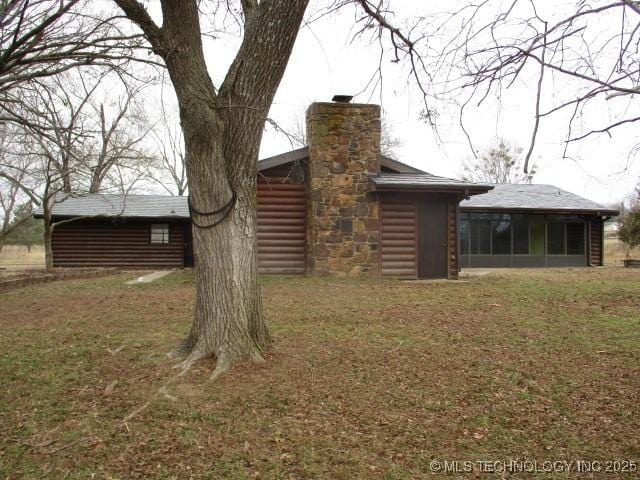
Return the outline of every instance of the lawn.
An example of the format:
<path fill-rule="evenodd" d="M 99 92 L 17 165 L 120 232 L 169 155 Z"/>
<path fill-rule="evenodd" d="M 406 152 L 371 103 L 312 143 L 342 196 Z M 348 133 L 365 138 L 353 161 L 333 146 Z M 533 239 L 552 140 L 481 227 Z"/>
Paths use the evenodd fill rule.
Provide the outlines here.
<path fill-rule="evenodd" d="M 432 461 L 586 460 L 640 460 L 640 271 L 608 268 L 498 272 L 457 282 L 360 281 L 331 278 L 263 278 L 264 304 L 276 344 L 263 365 L 241 364 L 212 384 L 208 380 L 214 363 L 202 362 L 185 376 L 161 388 L 173 376 L 172 361 L 164 355 L 187 333 L 193 309 L 192 276 L 181 271 L 150 285 L 128 286 L 123 283 L 135 273 L 97 279 L 55 282 L 0 294 L 0 478 L 49 478 L 244 478 L 411 479 L 433 475 Z M 539 474 L 536 478 L 567 478 L 566 474 Z M 603 478 L 602 473 L 580 478 Z M 638 476 L 632 473 L 605 478 Z"/>

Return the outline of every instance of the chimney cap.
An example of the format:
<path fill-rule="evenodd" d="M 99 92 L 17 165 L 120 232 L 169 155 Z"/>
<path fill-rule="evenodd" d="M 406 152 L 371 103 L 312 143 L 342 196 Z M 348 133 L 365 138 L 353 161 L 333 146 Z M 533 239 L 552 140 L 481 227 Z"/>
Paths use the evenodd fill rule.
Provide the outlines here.
<path fill-rule="evenodd" d="M 348 103 L 353 99 L 353 95 L 334 95 L 332 99 L 333 102 L 340 103 Z"/>

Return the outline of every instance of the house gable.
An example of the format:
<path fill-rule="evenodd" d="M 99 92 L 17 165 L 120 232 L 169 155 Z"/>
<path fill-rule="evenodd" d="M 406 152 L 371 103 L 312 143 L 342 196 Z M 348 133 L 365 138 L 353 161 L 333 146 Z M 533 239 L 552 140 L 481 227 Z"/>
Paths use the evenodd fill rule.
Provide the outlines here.
<path fill-rule="evenodd" d="M 284 167 L 295 162 L 306 164 L 309 158 L 309 148 L 305 146 L 301 148 L 259 160 L 258 165 L 258 172 L 263 174 L 269 171 L 284 171 Z M 428 173 L 416 168 L 385 155 L 379 155 L 380 163 L 380 171 L 383 173 Z M 281 170 L 274 170 L 280 166 Z"/>

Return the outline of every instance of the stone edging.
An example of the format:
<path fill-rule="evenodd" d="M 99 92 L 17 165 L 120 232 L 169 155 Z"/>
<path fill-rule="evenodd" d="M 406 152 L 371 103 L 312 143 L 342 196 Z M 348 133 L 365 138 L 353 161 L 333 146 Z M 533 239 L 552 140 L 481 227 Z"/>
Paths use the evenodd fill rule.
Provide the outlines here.
<path fill-rule="evenodd" d="M 0 292 L 3 292 L 19 288 L 53 281 L 73 279 L 93 278 L 111 275 L 120 271 L 116 268 L 101 268 L 99 269 L 93 269 L 69 270 L 55 271 L 51 273 L 38 273 L 19 278 L 9 278 L 3 281 L 0 276 Z"/>

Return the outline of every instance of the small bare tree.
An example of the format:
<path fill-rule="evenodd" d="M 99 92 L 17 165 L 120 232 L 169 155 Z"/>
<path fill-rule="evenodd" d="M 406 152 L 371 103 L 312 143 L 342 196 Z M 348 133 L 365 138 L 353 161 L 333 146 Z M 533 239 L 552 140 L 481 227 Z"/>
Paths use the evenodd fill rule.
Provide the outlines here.
<path fill-rule="evenodd" d="M 6 238 L 15 230 L 31 218 L 31 210 L 28 206 L 28 201 L 25 209 L 25 196 L 18 184 L 4 177 L 0 170 L 0 252 L 2 251 Z"/>
<path fill-rule="evenodd" d="M 621 213 L 617 220 L 618 230 L 618 237 L 625 247 L 625 255 L 626 259 L 630 258 L 631 252 L 634 248 L 640 246 L 640 184 L 634 193 L 630 198 L 628 208 L 621 208 Z"/>
<path fill-rule="evenodd" d="M 526 174 L 524 171 L 524 160 L 522 156 L 523 149 L 512 145 L 500 137 L 495 145 L 483 151 L 477 158 L 466 160 L 463 165 L 462 177 L 467 181 L 485 183 L 505 184 L 509 183 L 514 184 L 531 184 L 536 171 L 535 166 L 531 166 Z"/>

